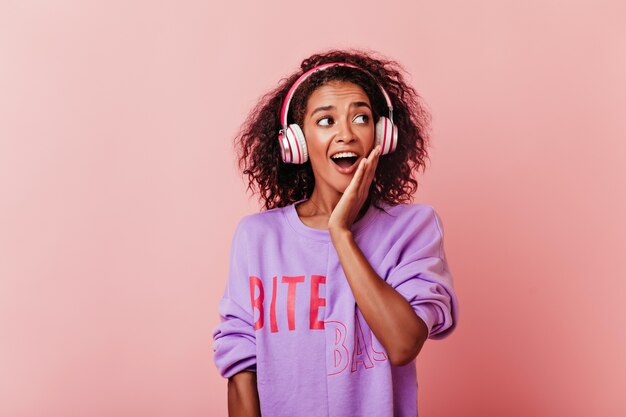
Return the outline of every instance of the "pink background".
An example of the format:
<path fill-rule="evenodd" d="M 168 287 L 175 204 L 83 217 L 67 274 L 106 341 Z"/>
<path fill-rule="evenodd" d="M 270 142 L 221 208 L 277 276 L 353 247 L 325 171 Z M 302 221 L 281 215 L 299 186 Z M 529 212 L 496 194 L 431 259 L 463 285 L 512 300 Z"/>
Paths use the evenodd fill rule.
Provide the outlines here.
<path fill-rule="evenodd" d="M 0 11 L 0 417 L 37 416 L 226 416 L 226 381 L 219 376 L 212 362 L 211 333 L 218 321 L 217 304 L 225 283 L 230 239 L 240 216 L 260 210 L 236 170 L 231 138 L 258 97 L 297 67 L 302 58 L 333 45 L 372 48 L 402 63 L 433 114 L 431 161 L 415 201 L 432 204 L 444 220 L 447 253 L 460 302 L 459 329 L 446 340 L 428 341 L 418 359 L 421 416 L 626 416 L 626 265 L 626 121 L 626 7 L 622 1 L 467 1 L 382 3 L 349 1 L 307 3 L 266 1 L 213 4 L 207 1 L 73 1 L 2 1 Z"/>

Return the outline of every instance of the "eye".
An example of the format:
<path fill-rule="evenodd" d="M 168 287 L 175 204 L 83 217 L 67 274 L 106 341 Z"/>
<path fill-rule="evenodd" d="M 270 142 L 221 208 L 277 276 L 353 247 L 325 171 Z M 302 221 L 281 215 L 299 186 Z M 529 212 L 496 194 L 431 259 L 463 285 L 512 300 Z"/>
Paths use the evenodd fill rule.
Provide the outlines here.
<path fill-rule="evenodd" d="M 369 121 L 369 116 L 365 114 L 362 114 L 357 116 L 353 119 L 358 123 L 363 124 L 367 124 Z M 357 121 L 360 117 L 362 121 L 360 122 Z"/>
<path fill-rule="evenodd" d="M 329 126 L 332 122 L 332 117 L 323 117 L 317 121 L 317 124 L 321 126 Z"/>

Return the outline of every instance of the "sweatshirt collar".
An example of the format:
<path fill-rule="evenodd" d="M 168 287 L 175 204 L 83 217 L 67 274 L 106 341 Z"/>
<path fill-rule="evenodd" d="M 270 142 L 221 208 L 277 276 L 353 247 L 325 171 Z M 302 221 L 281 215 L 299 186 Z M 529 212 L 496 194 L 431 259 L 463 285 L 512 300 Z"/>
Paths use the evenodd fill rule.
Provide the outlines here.
<path fill-rule="evenodd" d="M 308 199 L 304 198 L 283 208 L 283 212 L 289 225 L 299 234 L 305 237 L 315 240 L 329 242 L 331 241 L 330 232 L 327 230 L 313 228 L 303 223 L 298 214 L 296 209 L 296 205 Z M 364 230 L 372 221 L 376 215 L 378 209 L 371 204 L 363 217 L 354 223 L 351 228 L 352 231 L 355 236 Z"/>

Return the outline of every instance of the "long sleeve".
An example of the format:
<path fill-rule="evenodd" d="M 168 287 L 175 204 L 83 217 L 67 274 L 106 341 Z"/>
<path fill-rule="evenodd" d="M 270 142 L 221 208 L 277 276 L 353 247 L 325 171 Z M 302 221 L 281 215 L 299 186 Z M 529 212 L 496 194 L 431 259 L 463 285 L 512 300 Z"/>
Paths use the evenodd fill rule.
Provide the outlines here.
<path fill-rule="evenodd" d="M 454 291 L 452 277 L 446 260 L 443 242 L 443 230 L 441 219 L 431 206 L 426 219 L 416 216 L 414 225 L 407 227 L 392 249 L 392 256 L 397 256 L 397 265 L 389 272 L 386 281 L 408 301 L 418 316 L 427 324 L 430 339 L 441 339 L 449 335 L 456 326 L 458 319 L 458 301 Z"/>
<path fill-rule="evenodd" d="M 249 289 L 249 280 L 246 260 L 248 255 L 243 228 L 245 217 L 237 226 L 231 243 L 228 279 L 224 293 L 219 304 L 220 323 L 213 333 L 213 340 L 214 362 L 223 377 L 228 378 L 243 370 L 256 371 L 256 342 L 253 321 L 252 307 Z"/>

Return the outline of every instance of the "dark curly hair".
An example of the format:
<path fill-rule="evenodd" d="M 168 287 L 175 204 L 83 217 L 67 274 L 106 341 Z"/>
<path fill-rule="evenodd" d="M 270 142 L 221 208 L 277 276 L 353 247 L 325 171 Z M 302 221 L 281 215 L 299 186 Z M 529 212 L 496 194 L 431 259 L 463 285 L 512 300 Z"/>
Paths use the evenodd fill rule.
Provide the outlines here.
<path fill-rule="evenodd" d="M 342 66 L 337 66 L 312 74 L 298 88 L 290 103 L 288 123 L 297 123 L 302 127 L 307 101 L 314 90 L 331 81 L 350 81 L 364 89 L 372 104 L 375 124 L 381 115 L 388 116 L 388 106 L 376 82 L 380 83 L 390 96 L 393 108 L 393 120 L 398 129 L 398 143 L 395 151 L 381 156 L 369 192 L 368 200 L 376 207 L 380 200 L 392 205 L 410 201 L 419 184 L 411 175 L 425 169 L 425 162 L 428 157 L 427 151 L 430 116 L 417 93 L 404 79 L 402 67 L 395 61 L 385 58 L 374 52 L 352 49 L 343 49 L 314 54 L 301 62 L 299 71 L 280 80 L 278 87 L 262 96 L 245 121 L 235 139 L 239 167 L 248 178 L 248 190 L 259 192 L 259 200 L 267 210 L 288 205 L 311 196 L 315 183 L 310 160 L 303 164 L 286 164 L 281 160 L 280 144 L 277 138 L 281 126 L 280 115 L 282 105 L 289 89 L 303 73 L 316 66 L 331 62 L 342 62 L 354 64 L 369 72 L 372 76 L 358 69 Z"/>

